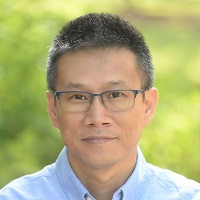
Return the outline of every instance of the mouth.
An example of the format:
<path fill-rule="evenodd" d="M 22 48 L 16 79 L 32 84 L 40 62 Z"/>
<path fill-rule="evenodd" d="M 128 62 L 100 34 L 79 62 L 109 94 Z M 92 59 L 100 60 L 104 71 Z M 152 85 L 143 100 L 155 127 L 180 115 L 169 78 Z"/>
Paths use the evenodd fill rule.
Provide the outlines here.
<path fill-rule="evenodd" d="M 102 144 L 107 143 L 116 139 L 115 137 L 111 138 L 112 137 L 104 137 L 100 136 L 102 137 L 90 137 L 82 139 L 82 141 L 83 141 L 90 144 Z"/>

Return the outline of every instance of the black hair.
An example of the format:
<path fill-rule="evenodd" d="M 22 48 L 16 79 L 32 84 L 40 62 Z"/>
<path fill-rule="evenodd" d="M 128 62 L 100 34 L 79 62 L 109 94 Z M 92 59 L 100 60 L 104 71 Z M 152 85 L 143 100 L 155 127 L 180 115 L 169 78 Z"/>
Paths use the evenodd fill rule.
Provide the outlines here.
<path fill-rule="evenodd" d="M 80 17 L 64 25 L 60 32 L 56 36 L 53 41 L 51 47 L 49 51 L 48 59 L 46 68 L 47 84 L 47 88 L 51 91 L 55 91 L 57 64 L 60 57 L 65 53 L 70 51 L 71 52 L 79 50 L 85 50 L 101 48 L 123 47 L 128 49 L 132 51 L 136 56 L 138 64 L 138 68 L 141 73 L 141 80 L 143 88 L 148 89 L 153 86 L 154 78 L 154 70 L 152 62 L 152 58 L 148 47 L 141 33 L 129 22 L 115 15 L 104 13 L 92 13 Z"/>

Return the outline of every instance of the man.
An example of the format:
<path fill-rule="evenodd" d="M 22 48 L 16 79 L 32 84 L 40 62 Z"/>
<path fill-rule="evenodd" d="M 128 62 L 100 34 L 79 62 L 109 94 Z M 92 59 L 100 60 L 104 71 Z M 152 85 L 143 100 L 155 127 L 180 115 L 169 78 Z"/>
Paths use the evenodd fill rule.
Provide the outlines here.
<path fill-rule="evenodd" d="M 149 124 L 155 111 L 158 97 L 157 90 L 153 87 L 154 75 L 151 55 L 142 35 L 128 22 L 116 16 L 108 14 L 88 14 L 73 21 L 64 26 L 52 43 L 47 64 L 47 80 L 48 90 L 46 94 L 48 103 L 49 116 L 53 125 L 60 130 L 61 136 L 66 147 L 62 151 L 55 163 L 34 174 L 22 177 L 10 183 L 0 191 L 0 200 L 61 200 L 65 199 L 74 200 L 152 200 L 183 200 L 200 200 L 200 185 L 196 182 L 167 170 L 158 168 L 146 162 L 141 151 L 137 145 L 145 125 Z"/>

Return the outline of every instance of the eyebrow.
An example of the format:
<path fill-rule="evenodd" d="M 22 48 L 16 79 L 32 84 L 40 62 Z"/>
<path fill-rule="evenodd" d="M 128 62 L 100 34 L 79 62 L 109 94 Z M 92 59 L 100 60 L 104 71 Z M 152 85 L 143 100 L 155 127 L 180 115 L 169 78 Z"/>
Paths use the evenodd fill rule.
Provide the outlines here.
<path fill-rule="evenodd" d="M 119 80 L 117 81 L 110 81 L 109 80 L 108 85 L 126 85 L 124 81 L 123 80 Z"/>
<path fill-rule="evenodd" d="M 79 89 L 84 88 L 84 85 L 79 83 L 74 83 L 70 82 L 63 87 L 66 89 Z"/>
<path fill-rule="evenodd" d="M 86 89 L 87 87 L 85 84 L 77 83 L 70 82 L 68 83 L 64 86 L 64 89 L 68 90 L 73 89 Z M 118 81 L 110 81 L 105 84 L 107 87 L 114 86 L 126 86 L 126 85 L 125 81 L 121 80 L 116 80 Z"/>

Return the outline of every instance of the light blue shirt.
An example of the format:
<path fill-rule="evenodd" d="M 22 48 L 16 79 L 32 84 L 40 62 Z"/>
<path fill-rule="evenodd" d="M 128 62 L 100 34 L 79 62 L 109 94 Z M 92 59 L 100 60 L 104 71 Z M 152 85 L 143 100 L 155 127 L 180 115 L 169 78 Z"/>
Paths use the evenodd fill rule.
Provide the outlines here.
<path fill-rule="evenodd" d="M 66 147 L 64 148 L 55 163 L 46 167 L 39 172 L 16 179 L 0 190 L 0 200 L 95 200 L 89 193 L 88 190 L 84 187 L 76 176 L 69 164 Z M 200 184 L 168 170 L 161 169 L 146 162 L 142 153 L 138 147 L 138 153 L 137 162 L 134 171 L 125 184 L 120 187 L 114 194 L 112 200 L 200 200 Z"/>

